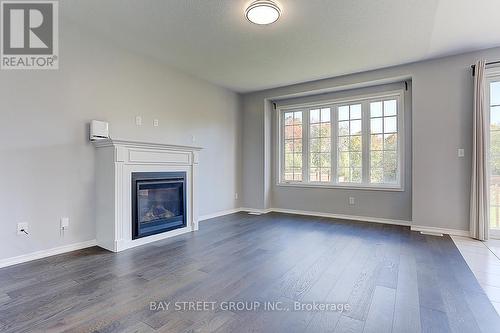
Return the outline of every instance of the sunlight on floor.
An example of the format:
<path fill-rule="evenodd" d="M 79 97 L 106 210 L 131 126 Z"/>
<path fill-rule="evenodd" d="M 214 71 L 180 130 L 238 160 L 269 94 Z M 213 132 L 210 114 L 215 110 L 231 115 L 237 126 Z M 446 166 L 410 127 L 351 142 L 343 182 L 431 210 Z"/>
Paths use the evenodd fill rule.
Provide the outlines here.
<path fill-rule="evenodd" d="M 482 242 L 468 237 L 453 236 L 451 237 L 485 292 L 499 314 L 500 314 L 500 240 L 490 240 L 486 242 Z"/>

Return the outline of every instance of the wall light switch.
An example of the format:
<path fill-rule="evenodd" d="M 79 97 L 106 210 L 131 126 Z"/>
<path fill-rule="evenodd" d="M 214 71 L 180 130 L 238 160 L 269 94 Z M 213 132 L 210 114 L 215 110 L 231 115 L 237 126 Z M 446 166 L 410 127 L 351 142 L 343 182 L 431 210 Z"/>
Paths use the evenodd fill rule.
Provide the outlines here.
<path fill-rule="evenodd" d="M 159 125 L 159 120 L 158 119 L 154 119 L 153 121 L 153 125 L 154 127 L 158 127 Z"/>
<path fill-rule="evenodd" d="M 140 116 L 136 116 L 135 121 L 137 126 L 141 126 L 142 124 L 142 117 Z"/>
<path fill-rule="evenodd" d="M 463 148 L 459 148 L 457 151 L 458 158 L 459 157 L 464 157 L 465 153 L 464 155 L 464 150 Z"/>
<path fill-rule="evenodd" d="M 62 217 L 60 221 L 60 225 L 61 229 L 67 229 L 69 226 L 69 217 Z"/>
<path fill-rule="evenodd" d="M 192 135 L 192 141 L 193 143 L 196 142 L 196 136 L 194 135 Z"/>

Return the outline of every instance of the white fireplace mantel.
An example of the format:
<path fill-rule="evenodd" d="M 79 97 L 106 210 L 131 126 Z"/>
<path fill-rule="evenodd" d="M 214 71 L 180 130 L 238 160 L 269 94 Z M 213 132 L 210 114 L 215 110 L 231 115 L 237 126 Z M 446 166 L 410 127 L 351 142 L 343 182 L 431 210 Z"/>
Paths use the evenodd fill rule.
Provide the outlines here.
<path fill-rule="evenodd" d="M 199 153 L 201 148 L 195 147 L 110 139 L 94 141 L 97 152 L 96 159 L 96 226 L 97 242 L 99 246 L 114 252 L 118 252 L 133 247 L 188 232 L 198 230 L 197 182 Z M 131 180 L 132 172 L 186 172 L 187 226 L 163 233 L 137 239 L 132 239 L 132 213 Z"/>

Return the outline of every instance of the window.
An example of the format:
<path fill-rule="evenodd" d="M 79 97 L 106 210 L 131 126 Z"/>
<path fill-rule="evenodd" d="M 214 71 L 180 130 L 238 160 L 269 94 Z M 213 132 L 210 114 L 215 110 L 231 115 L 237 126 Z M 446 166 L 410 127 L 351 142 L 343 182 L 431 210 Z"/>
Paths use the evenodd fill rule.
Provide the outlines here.
<path fill-rule="evenodd" d="M 361 183 L 362 181 L 362 122 L 362 109 L 361 104 L 353 104 L 338 107 L 338 124 L 337 128 L 338 138 L 338 160 L 337 164 L 338 182 L 341 183 Z"/>
<path fill-rule="evenodd" d="M 281 107 L 279 126 L 280 134 L 279 183 L 285 185 L 293 185 L 396 189 L 401 190 L 403 186 L 401 173 L 403 162 L 403 134 L 402 130 L 403 118 L 402 102 L 403 91 L 398 91 L 379 95 L 332 101 L 304 106 Z"/>
<path fill-rule="evenodd" d="M 284 181 L 302 181 L 302 142 L 303 138 L 302 133 L 302 111 L 297 111 L 295 112 L 285 112 L 284 123 L 284 132 L 285 136 L 284 141 L 285 150 L 284 159 Z"/>
<path fill-rule="evenodd" d="M 370 103 L 370 182 L 376 184 L 396 184 L 398 181 L 398 131 L 397 100 L 391 99 L 389 100 L 379 101 Z"/>
<path fill-rule="evenodd" d="M 322 108 L 320 109 L 314 109 L 309 111 L 309 121 L 310 125 L 309 130 L 309 181 L 314 182 L 330 182 L 331 178 L 331 108 Z"/>

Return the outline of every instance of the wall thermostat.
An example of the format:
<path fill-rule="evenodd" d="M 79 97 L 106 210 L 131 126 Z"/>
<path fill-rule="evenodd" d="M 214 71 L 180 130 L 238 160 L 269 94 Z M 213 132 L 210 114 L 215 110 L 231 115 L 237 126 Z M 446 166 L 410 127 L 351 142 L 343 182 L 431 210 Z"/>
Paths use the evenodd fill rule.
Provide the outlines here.
<path fill-rule="evenodd" d="M 96 120 L 92 120 L 90 126 L 90 140 L 93 141 L 105 139 L 109 139 L 109 126 L 108 122 L 100 121 Z"/>

